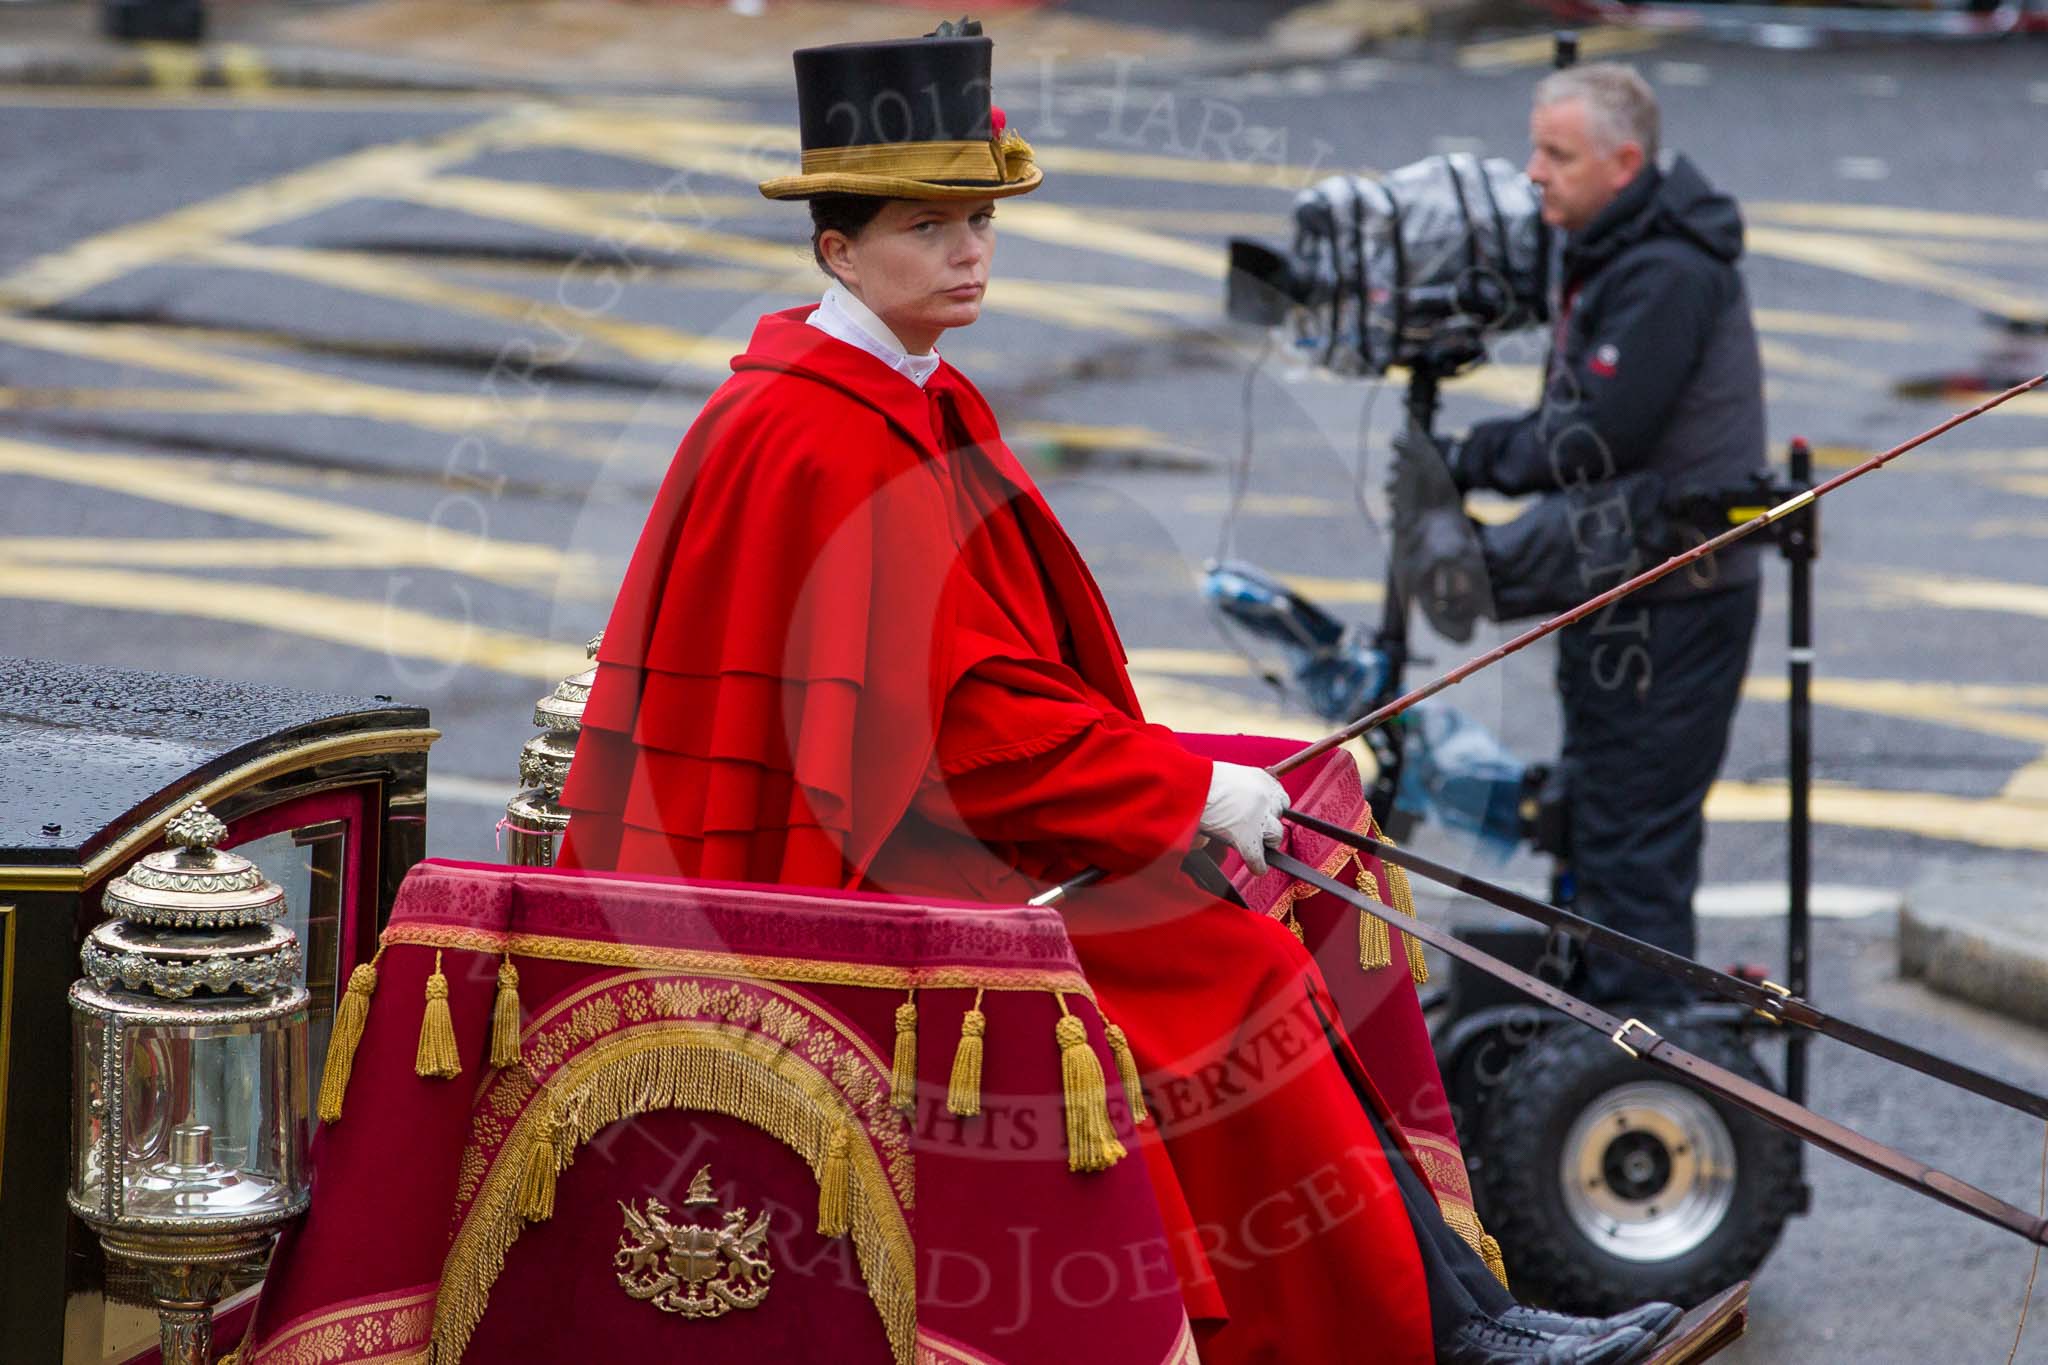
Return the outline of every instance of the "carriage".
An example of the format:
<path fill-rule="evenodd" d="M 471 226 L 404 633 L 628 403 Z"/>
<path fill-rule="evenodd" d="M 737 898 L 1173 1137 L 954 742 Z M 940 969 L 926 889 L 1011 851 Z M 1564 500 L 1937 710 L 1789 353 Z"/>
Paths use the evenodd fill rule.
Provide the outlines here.
<path fill-rule="evenodd" d="M 0 885 L 0 1058 L 5 1061 L 1 1295 L 11 1359 L 66 1365 L 105 1361 L 322 1362 L 591 1359 L 642 1350 L 651 1332 L 712 1355 L 883 1362 L 1198 1359 L 1138 1129 L 1184 1096 L 1143 1086 L 1052 909 L 916 902 L 872 894 L 553 871 L 559 792 L 590 675 L 567 679 L 539 707 L 507 818 L 511 865 L 424 859 L 427 714 L 389 699 L 313 696 L 192 679 L 17 661 L 0 668 L 13 790 Z M 1379 834 L 1357 766 L 1341 748 L 1291 774 L 1290 878 L 1231 876 L 1246 909 L 1286 924 L 1317 957 L 1341 1017 L 1446 1223 L 1510 1283 L 1514 1264 L 1483 1226 L 1415 991 L 1428 969 L 1402 874 L 1345 841 Z M 72 987 L 83 941 L 88 976 L 110 991 L 121 973 L 93 959 L 107 931 L 180 871 L 214 878 L 185 888 L 215 910 L 236 896 L 286 908 L 297 1042 L 243 1068 L 202 1065 L 199 1029 L 136 1030 L 115 1069 L 93 1051 L 99 1016 L 63 1048 L 91 982 Z M 158 1238 L 142 1262 L 79 1191 L 91 1171 L 142 1183 L 259 1165 L 260 1138 L 313 1130 L 309 1212 L 269 1223 L 230 1257 L 223 1243 Z M 1706 1358 L 1741 1332 L 1746 1306 L 1739 1291 L 1706 1303 L 1662 1362 Z M 1269 763 L 1293 746 L 1241 736 L 1184 736 L 1191 747 Z M 179 948 L 205 954 L 234 935 L 183 921 Z M 265 1282 L 271 1231 L 288 1221 Z"/>

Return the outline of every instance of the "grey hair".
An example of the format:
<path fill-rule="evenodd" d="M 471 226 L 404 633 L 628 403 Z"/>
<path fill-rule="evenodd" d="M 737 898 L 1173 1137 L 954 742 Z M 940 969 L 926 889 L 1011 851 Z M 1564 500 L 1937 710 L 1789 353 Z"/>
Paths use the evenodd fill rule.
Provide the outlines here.
<path fill-rule="evenodd" d="M 1538 107 L 1575 99 L 1584 102 L 1595 138 L 1610 152 L 1631 141 L 1642 147 L 1646 161 L 1655 161 L 1659 151 L 1660 117 L 1655 93 L 1633 66 L 1620 63 L 1595 63 L 1556 71 L 1536 84 L 1533 101 Z"/>

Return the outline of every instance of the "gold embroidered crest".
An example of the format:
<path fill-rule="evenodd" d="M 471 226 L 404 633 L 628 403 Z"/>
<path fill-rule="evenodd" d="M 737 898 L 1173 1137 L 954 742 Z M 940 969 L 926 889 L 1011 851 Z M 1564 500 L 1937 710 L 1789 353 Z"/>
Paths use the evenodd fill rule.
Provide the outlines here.
<path fill-rule="evenodd" d="M 755 1309 L 765 1297 L 773 1271 L 765 1246 L 770 1215 L 765 1211 L 749 1225 L 747 1209 L 725 1210 L 718 1226 L 701 1225 L 693 1221 L 669 1222 L 670 1209 L 650 1196 L 644 1214 L 622 1201 L 625 1226 L 614 1261 L 619 1283 L 629 1296 L 686 1318 L 718 1318 L 733 1309 Z M 717 1206 L 707 1164 L 695 1174 L 683 1204 L 685 1209 Z"/>

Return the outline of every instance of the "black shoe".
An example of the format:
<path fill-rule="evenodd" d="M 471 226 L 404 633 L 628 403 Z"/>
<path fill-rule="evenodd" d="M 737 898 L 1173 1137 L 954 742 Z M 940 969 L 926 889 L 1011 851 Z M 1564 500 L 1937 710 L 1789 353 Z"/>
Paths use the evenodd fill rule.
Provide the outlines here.
<path fill-rule="evenodd" d="M 1448 1341 L 1439 1344 L 1436 1355 L 1437 1365 L 1624 1365 L 1642 1357 L 1654 1340 L 1639 1327 L 1620 1327 L 1596 1336 L 1560 1335 L 1529 1330 L 1480 1314 L 1472 1318 Z"/>
<path fill-rule="evenodd" d="M 1545 1311 L 1518 1304 L 1498 1314 L 1499 1320 L 1511 1326 L 1553 1335 L 1593 1336 L 1621 1326 L 1639 1327 L 1653 1338 L 1659 1337 L 1681 1318 L 1684 1310 L 1668 1303 L 1651 1302 L 1611 1317 L 1583 1317 Z"/>

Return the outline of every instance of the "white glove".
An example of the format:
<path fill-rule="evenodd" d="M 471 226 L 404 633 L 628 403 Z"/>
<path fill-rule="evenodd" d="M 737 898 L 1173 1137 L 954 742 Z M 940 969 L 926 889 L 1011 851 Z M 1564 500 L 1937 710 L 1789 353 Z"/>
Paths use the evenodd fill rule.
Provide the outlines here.
<path fill-rule="evenodd" d="M 1264 848 L 1279 845 L 1284 835 L 1279 813 L 1290 804 L 1283 786 L 1264 769 L 1218 761 L 1214 765 L 1211 785 L 1199 825 L 1201 833 L 1222 839 L 1239 853 L 1253 873 L 1263 876 L 1268 871 Z"/>

